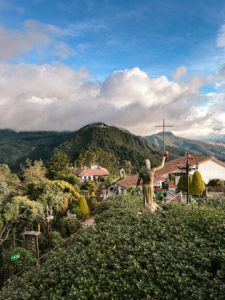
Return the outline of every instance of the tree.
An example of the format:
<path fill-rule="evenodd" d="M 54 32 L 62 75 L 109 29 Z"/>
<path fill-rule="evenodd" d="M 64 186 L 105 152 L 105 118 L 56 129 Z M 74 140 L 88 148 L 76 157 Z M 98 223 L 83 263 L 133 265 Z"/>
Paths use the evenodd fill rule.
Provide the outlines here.
<path fill-rule="evenodd" d="M 24 182 L 27 184 L 33 184 L 44 183 L 46 180 L 45 173 L 46 175 L 46 170 L 42 161 L 43 160 L 35 161 L 32 165 L 32 161 L 28 159 L 26 161 L 26 165 L 24 168 L 22 165 L 23 176 Z"/>
<path fill-rule="evenodd" d="M 0 246 L 8 239 L 9 235 L 13 230 L 13 228 L 17 227 L 17 230 L 23 230 L 24 227 L 33 224 L 34 221 L 41 221 L 43 214 L 43 207 L 41 203 L 34 201 L 29 200 L 26 196 L 16 196 L 11 199 L 7 199 L 0 204 Z"/>
<path fill-rule="evenodd" d="M 22 187 L 21 182 L 19 178 L 16 174 L 12 174 L 7 164 L 1 164 L 0 167 L 0 180 L 4 180 L 7 185 L 8 191 L 8 193 L 11 193 L 13 195 L 21 194 L 22 190 Z M 1 193 L 1 186 L 0 188 L 0 195 Z"/>
<path fill-rule="evenodd" d="M 120 166 L 124 169 L 125 169 L 126 174 L 131 174 L 132 170 L 132 165 L 130 161 L 128 160 L 122 160 L 122 163 L 121 161 Z"/>
<path fill-rule="evenodd" d="M 9 193 L 9 190 L 7 184 L 4 179 L 0 178 L 0 205 L 2 202 Z"/>
<path fill-rule="evenodd" d="M 89 211 L 88 206 L 86 200 L 84 196 L 80 196 L 80 200 L 79 205 L 80 210 L 84 217 L 85 216 L 87 219 L 89 216 Z"/>
<path fill-rule="evenodd" d="M 183 191 L 187 191 L 187 176 L 180 176 L 177 186 L 178 189 Z M 190 187 L 191 181 L 191 177 L 189 175 L 189 189 Z"/>
<path fill-rule="evenodd" d="M 196 170 L 193 176 L 192 181 L 190 187 L 190 194 L 195 195 L 200 195 L 205 189 L 205 184 L 199 171 Z"/>
<path fill-rule="evenodd" d="M 65 176 L 71 175 L 72 171 L 69 167 L 69 160 L 67 155 L 59 152 L 53 155 L 50 161 L 47 165 L 47 177 L 51 179 L 59 179 Z"/>

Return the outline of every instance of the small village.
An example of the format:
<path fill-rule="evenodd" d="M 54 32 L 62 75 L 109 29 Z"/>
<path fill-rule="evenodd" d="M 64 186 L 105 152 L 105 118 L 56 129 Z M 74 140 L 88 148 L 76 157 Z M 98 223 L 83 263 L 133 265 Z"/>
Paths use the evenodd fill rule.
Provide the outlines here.
<path fill-rule="evenodd" d="M 181 177 L 187 176 L 186 169 L 187 161 L 189 164 L 189 168 L 191 168 L 189 175 L 191 178 L 196 170 L 201 174 L 201 177 L 205 184 L 196 194 L 191 194 L 198 197 L 207 195 L 212 197 L 215 196 L 224 195 L 224 191 L 223 187 L 215 186 L 213 182 L 217 179 L 218 180 L 225 181 L 225 163 L 213 157 L 199 156 L 191 156 L 191 160 L 187 155 L 180 158 L 167 162 L 163 168 L 155 173 L 154 184 L 155 196 L 156 194 L 162 192 L 167 194 L 163 197 L 163 201 L 167 202 L 174 201 L 187 202 L 187 186 L 182 183 L 183 187 L 179 188 L 181 180 L 182 181 Z M 103 178 L 105 182 L 110 175 L 108 170 L 100 166 L 92 165 L 89 168 L 85 166 L 73 172 L 88 186 L 91 182 L 93 187 L 96 182 L 96 187 L 92 190 L 92 197 L 101 201 L 114 194 L 117 195 L 125 194 L 135 189 L 139 174 L 135 175 L 126 174 L 126 171 L 122 170 L 120 179 L 114 182 L 110 186 L 104 185 L 100 194 L 98 188 Z M 140 186 L 140 193 L 142 189 Z"/>
<path fill-rule="evenodd" d="M 28 1 L 0 0 L 0 292 L 0 300 L 225 300 L 225 53 L 225 0 L 131 0 L 65 0 L 34 0 Z"/>

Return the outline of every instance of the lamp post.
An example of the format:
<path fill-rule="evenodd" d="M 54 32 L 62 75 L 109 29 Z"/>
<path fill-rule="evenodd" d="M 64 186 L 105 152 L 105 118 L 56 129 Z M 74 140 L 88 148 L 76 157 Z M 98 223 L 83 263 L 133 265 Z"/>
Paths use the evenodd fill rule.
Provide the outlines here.
<path fill-rule="evenodd" d="M 189 202 L 189 172 L 193 170 L 198 169 L 198 163 L 195 163 L 195 165 L 190 164 L 189 162 L 194 159 L 193 158 L 193 157 L 186 152 L 185 154 L 187 158 L 186 161 L 186 165 L 185 167 L 181 167 L 179 161 L 177 164 L 178 169 L 183 170 L 185 171 L 187 178 L 187 205 Z"/>

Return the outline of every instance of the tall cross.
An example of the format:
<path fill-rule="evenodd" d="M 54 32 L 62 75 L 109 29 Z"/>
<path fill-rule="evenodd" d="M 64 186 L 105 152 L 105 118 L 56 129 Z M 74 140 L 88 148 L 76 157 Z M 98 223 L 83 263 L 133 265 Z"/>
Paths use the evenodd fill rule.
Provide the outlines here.
<path fill-rule="evenodd" d="M 165 119 L 163 119 L 163 125 L 157 126 L 154 127 L 163 127 L 163 143 L 164 153 L 165 151 L 165 127 L 173 127 L 173 125 L 165 125 Z"/>

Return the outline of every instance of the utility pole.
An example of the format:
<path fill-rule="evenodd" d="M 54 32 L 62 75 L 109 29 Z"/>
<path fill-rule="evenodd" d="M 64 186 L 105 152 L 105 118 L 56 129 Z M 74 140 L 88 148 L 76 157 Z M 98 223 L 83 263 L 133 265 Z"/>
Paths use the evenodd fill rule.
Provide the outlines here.
<path fill-rule="evenodd" d="M 185 171 L 187 178 L 187 205 L 189 202 L 189 172 L 193 170 L 198 169 L 198 163 L 195 163 L 195 165 L 189 164 L 189 161 L 194 159 L 193 158 L 193 157 L 186 152 L 185 154 L 187 158 L 186 161 L 186 165 L 185 167 L 181 167 L 179 161 L 177 164 L 178 169 L 182 170 L 186 170 Z"/>
<path fill-rule="evenodd" d="M 164 154 L 165 152 L 165 127 L 173 127 L 173 125 L 165 125 L 165 119 L 163 119 L 163 125 L 154 126 L 157 127 L 162 127 L 163 129 L 163 142 Z"/>

